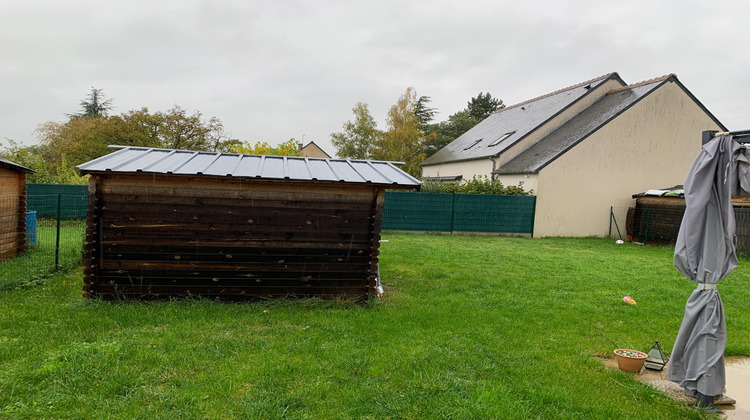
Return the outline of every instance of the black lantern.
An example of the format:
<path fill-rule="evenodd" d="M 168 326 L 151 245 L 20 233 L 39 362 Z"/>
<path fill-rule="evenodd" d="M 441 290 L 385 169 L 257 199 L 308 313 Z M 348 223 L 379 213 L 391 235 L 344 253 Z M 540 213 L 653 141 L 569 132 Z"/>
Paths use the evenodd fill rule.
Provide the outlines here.
<path fill-rule="evenodd" d="M 667 356 L 664 353 L 658 341 L 655 341 L 652 347 L 647 353 L 648 357 L 645 362 L 644 365 L 647 369 L 661 371 L 669 360 Z"/>

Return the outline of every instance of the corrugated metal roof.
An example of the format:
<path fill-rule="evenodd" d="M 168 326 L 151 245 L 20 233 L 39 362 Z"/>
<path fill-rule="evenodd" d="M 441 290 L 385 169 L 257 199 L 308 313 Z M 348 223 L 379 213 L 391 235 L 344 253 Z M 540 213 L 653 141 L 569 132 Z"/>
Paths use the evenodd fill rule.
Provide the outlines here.
<path fill-rule="evenodd" d="M 273 156 L 241 155 L 241 154 L 148 148 L 142 147 L 125 147 L 117 151 L 76 167 L 83 173 L 109 172 L 122 173 L 144 173 L 217 176 L 279 180 L 338 182 L 416 187 L 420 182 L 390 162 L 381 161 Z"/>
<path fill-rule="evenodd" d="M 22 171 L 27 173 L 36 174 L 36 171 L 15 163 L 1 157 L 0 158 L 0 167 L 5 167 L 16 170 Z"/>
<path fill-rule="evenodd" d="M 514 105 L 509 106 L 494 113 L 465 133 L 424 161 L 421 165 L 425 166 L 457 161 L 476 159 L 499 155 L 550 119 L 600 85 L 610 80 L 618 80 L 621 84 L 625 85 L 617 73 L 612 73 Z M 500 142 L 495 142 L 506 134 L 511 134 Z"/>

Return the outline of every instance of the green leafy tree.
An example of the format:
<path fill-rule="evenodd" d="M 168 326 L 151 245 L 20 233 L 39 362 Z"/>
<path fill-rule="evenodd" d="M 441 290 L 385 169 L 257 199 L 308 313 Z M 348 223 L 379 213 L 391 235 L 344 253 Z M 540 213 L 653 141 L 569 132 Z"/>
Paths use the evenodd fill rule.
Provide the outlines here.
<path fill-rule="evenodd" d="M 337 150 L 337 155 L 342 158 L 364 159 L 368 159 L 372 158 L 373 147 L 378 143 L 383 134 L 377 127 L 377 124 L 369 112 L 368 105 L 362 102 L 358 102 L 352 110 L 354 117 L 354 121 L 348 121 L 343 124 L 344 132 L 334 133 L 331 134 L 331 143 Z"/>
<path fill-rule="evenodd" d="M 416 105 L 417 101 L 416 92 L 413 87 L 409 87 L 406 91 L 390 109 L 386 118 L 387 130 L 373 149 L 373 158 L 381 160 L 400 161 L 405 163 L 402 169 L 413 176 L 418 177 L 421 171 L 419 164 L 425 159 L 424 149 L 425 137 L 421 127 L 421 122 L 416 113 Z"/>
<path fill-rule="evenodd" d="M 26 167 L 35 171 L 37 173 L 27 175 L 27 182 L 34 183 L 67 184 L 88 184 L 88 176 L 80 176 L 73 166 L 66 163 L 64 157 L 59 165 L 50 165 L 46 159 L 49 157 L 49 152 L 46 146 L 40 145 L 22 146 L 13 140 L 7 139 L 8 144 L 0 147 L 0 156 Z"/>
<path fill-rule="evenodd" d="M 494 112 L 505 107 L 502 100 L 495 98 L 489 93 L 485 94 L 481 92 L 477 96 L 472 98 L 467 104 L 467 110 L 470 116 L 478 122 L 480 122 L 490 116 Z"/>
<path fill-rule="evenodd" d="M 164 147 L 172 149 L 182 149 L 206 151 L 219 151 L 223 150 L 226 142 L 230 141 L 220 120 L 214 117 L 205 120 L 199 111 L 190 114 L 183 108 L 176 106 L 170 110 L 161 114 L 162 119 L 159 128 L 159 137 Z"/>
<path fill-rule="evenodd" d="M 434 119 L 434 116 L 437 112 L 436 108 L 429 107 L 429 104 L 432 100 L 432 98 L 428 96 L 420 96 L 415 103 L 415 114 L 419 121 L 422 128 L 427 127 L 430 122 Z"/>
<path fill-rule="evenodd" d="M 60 122 L 46 122 L 37 127 L 36 133 L 42 144 L 47 147 L 48 152 L 47 159 L 49 164 L 53 166 L 61 165 L 65 162 L 70 165 L 75 166 L 109 153 L 107 146 L 112 144 L 123 145 L 141 145 L 127 136 L 123 119 L 118 116 L 111 117 L 75 117 L 64 123 Z"/>
<path fill-rule="evenodd" d="M 87 97 L 80 102 L 81 107 L 81 111 L 76 114 L 68 115 L 71 117 L 105 117 L 113 108 L 112 99 L 104 99 L 105 97 L 102 89 L 97 89 L 91 86 L 91 90 Z"/>
<path fill-rule="evenodd" d="M 133 142 L 143 146 L 204 151 L 231 151 L 233 146 L 240 144 L 239 140 L 231 139 L 224 129 L 223 123 L 217 118 L 204 119 L 201 112 L 197 111 L 191 114 L 186 110 L 177 105 L 168 111 L 152 113 L 145 107 L 138 110 L 132 110 L 120 116 L 125 123 L 123 134 Z"/>
<path fill-rule="evenodd" d="M 219 119 L 213 117 L 206 119 L 197 111 L 190 113 L 178 106 L 167 111 L 152 113 L 146 108 L 130 111 L 121 115 L 73 115 L 65 122 L 50 121 L 39 125 L 36 132 L 45 153 L 43 157 L 51 176 L 60 176 L 74 172 L 76 166 L 111 152 L 108 145 L 137 146 L 188 149 L 202 151 L 229 151 L 233 145 L 240 144 L 238 140 L 230 139 Z M 96 96 L 90 101 L 100 101 L 102 96 Z"/>

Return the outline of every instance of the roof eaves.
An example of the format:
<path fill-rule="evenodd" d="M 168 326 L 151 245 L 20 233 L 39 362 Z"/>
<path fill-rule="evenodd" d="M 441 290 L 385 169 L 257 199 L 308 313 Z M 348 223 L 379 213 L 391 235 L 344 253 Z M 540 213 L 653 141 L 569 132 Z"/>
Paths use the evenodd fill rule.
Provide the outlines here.
<path fill-rule="evenodd" d="M 36 174 L 37 172 L 31 169 L 3 158 L 0 157 L 0 166 L 4 166 L 19 170 L 30 174 Z"/>
<path fill-rule="evenodd" d="M 401 175 L 405 176 L 408 179 L 416 184 L 416 185 L 418 189 L 421 184 L 421 182 L 417 179 L 412 176 L 407 172 L 401 170 L 395 166 L 397 164 L 402 165 L 405 163 L 401 162 L 397 162 L 385 161 L 386 165 L 387 165 L 394 170 L 401 172 Z"/>
<path fill-rule="evenodd" d="M 444 160 L 439 162 L 429 163 L 425 163 L 425 161 L 419 164 L 420 167 L 442 165 L 448 163 L 464 162 L 469 161 L 480 160 L 495 157 L 499 155 L 499 154 L 491 154 L 473 157 L 467 158 Z"/>
<path fill-rule="evenodd" d="M 504 172 L 500 169 L 497 170 L 492 173 L 498 175 L 523 175 L 538 174 L 540 170 L 540 169 L 536 170 L 518 171 L 510 171 Z"/>

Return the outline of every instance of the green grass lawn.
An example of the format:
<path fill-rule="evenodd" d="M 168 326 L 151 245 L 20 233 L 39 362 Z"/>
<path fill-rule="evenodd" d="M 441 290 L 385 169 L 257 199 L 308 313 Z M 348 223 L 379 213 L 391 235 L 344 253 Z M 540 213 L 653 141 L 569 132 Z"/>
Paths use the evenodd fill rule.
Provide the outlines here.
<path fill-rule="evenodd" d="M 604 239 L 532 239 L 508 237 L 387 234 L 381 248 L 381 270 L 387 295 L 362 307 L 348 301 L 328 302 L 312 300 L 227 304 L 196 300 L 161 303 L 113 303 L 83 300 L 80 271 L 54 276 L 39 286 L 0 293 L 0 418 L 291 418 L 295 419 L 400 418 L 680 419 L 701 418 L 701 414 L 636 381 L 631 375 L 604 367 L 595 356 L 609 355 L 614 348 L 605 335 L 622 347 L 647 350 L 656 339 L 670 352 L 692 284 L 673 268 L 672 249 L 618 244 Z M 727 354 L 750 354 L 750 265 L 743 259 L 739 268 L 719 285 L 726 311 L 729 338 Z M 621 302 L 625 294 L 639 302 L 635 307 Z"/>
<path fill-rule="evenodd" d="M 39 283 L 55 271 L 64 271 L 79 266 L 82 260 L 82 252 L 85 227 L 85 221 L 65 221 L 61 223 L 60 232 L 59 252 L 57 256 L 57 268 L 55 264 L 56 244 L 56 222 L 52 220 L 39 220 L 36 233 L 36 240 L 34 244 L 28 243 L 26 253 L 11 260 L 0 262 L 0 292 L 6 291 L 23 286 L 32 286 Z"/>

